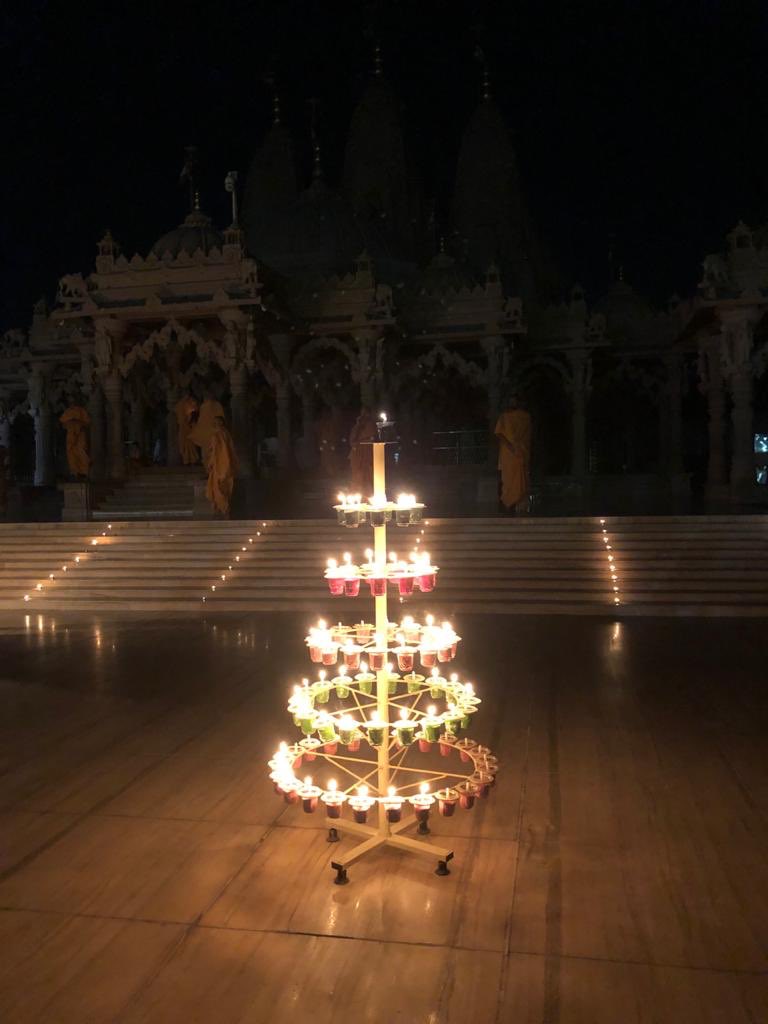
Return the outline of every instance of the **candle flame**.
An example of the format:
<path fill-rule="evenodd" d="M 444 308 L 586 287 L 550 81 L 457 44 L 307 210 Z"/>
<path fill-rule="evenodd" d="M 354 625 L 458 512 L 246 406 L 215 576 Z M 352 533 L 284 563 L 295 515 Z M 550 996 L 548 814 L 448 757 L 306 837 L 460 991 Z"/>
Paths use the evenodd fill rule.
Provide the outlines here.
<path fill-rule="evenodd" d="M 408 720 L 408 711 L 406 708 L 402 708 L 400 712 L 400 718 L 403 722 Z"/>
<path fill-rule="evenodd" d="M 330 779 L 328 782 L 327 787 L 329 791 L 334 792 L 337 790 L 337 783 L 335 779 Z"/>
<path fill-rule="evenodd" d="M 428 782 L 422 782 L 420 785 L 420 791 L 424 796 L 428 793 L 430 788 Z"/>

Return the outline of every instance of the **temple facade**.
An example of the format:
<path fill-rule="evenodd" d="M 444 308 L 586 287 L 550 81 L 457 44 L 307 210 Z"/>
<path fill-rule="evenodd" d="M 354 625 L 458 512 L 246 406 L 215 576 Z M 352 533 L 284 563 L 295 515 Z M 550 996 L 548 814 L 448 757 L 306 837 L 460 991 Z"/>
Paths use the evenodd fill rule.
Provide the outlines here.
<path fill-rule="evenodd" d="M 378 64 L 351 120 L 339 188 L 327 184 L 317 143 L 310 179 L 302 183 L 291 137 L 275 100 L 273 123 L 253 159 L 228 228 L 218 228 L 194 197 L 187 217 L 140 253 L 128 257 L 108 231 L 96 246 L 95 266 L 62 276 L 51 308 L 41 299 L 29 322 L 0 338 L 0 450 L 5 449 L 6 515 L 56 514 L 56 495 L 68 478 L 59 415 L 74 402 L 90 414 L 90 480 L 83 515 L 98 505 L 101 494 L 120 487 L 133 463 L 178 467 L 175 408 L 183 394 L 212 394 L 225 405 L 239 456 L 239 510 L 244 514 L 264 513 L 277 493 L 286 509 L 314 488 L 323 501 L 347 473 L 348 432 L 361 407 L 385 408 L 400 432 L 396 471 L 445 511 L 497 510 L 493 425 L 510 392 L 518 394 L 533 416 L 533 508 L 554 512 L 684 510 L 699 503 L 768 501 L 768 324 L 768 237 L 739 223 L 725 241 L 724 252 L 706 257 L 698 293 L 655 310 L 618 273 L 607 293 L 593 303 L 559 274 L 528 212 L 507 127 L 485 79 L 481 99 L 461 139 L 450 211 L 442 230 L 421 189 L 401 133 L 397 101 Z"/>

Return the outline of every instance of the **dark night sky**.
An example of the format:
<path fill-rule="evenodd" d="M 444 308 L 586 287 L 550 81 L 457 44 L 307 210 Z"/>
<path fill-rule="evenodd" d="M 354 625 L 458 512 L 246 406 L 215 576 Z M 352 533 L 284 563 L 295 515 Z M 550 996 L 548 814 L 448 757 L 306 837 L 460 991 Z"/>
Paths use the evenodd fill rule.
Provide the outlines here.
<path fill-rule="evenodd" d="M 237 167 L 243 179 L 251 155 L 269 122 L 271 97 L 264 75 L 277 74 L 285 122 L 293 130 L 301 158 L 308 164 L 308 97 L 317 96 L 319 130 L 329 180 L 337 180 L 349 116 L 370 69 L 374 35 L 384 50 L 385 73 L 402 100 L 404 128 L 421 165 L 426 187 L 445 210 L 461 131 L 478 97 L 479 68 L 472 51 L 479 41 L 491 66 L 494 95 L 509 119 L 530 209 L 565 271 L 566 280 L 580 280 L 594 297 L 606 287 L 609 236 L 632 284 L 658 302 L 695 286 L 701 257 L 716 248 L 739 217 L 754 225 L 768 219 L 768 85 L 766 71 L 768 5 L 748 0 L 668 0 L 474 3 L 398 0 L 370 4 L 337 0 L 260 2 L 47 3 L 16 0 L 5 6 L 1 60 L 5 102 L 0 329 L 28 324 L 30 303 L 43 292 L 52 297 L 58 275 L 92 268 L 95 242 L 108 224 L 128 255 L 142 251 L 185 214 L 184 195 L 177 182 L 186 143 L 200 145 L 206 169 L 203 207 L 223 222 L 229 202 L 221 186 L 226 170 Z"/>

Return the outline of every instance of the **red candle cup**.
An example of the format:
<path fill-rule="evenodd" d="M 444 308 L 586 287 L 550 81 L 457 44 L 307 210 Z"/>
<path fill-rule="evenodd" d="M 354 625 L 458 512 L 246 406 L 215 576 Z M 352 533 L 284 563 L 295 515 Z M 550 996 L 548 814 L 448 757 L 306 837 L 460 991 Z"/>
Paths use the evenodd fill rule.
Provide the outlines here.
<path fill-rule="evenodd" d="M 451 646 L 438 650 L 437 655 L 438 661 L 442 663 L 451 661 L 453 658 L 453 648 L 454 647 Z"/>
<path fill-rule="evenodd" d="M 322 790 L 318 786 L 310 785 L 302 785 L 298 791 L 298 795 L 301 800 L 303 809 L 305 813 L 312 813 L 316 810 Z"/>
<path fill-rule="evenodd" d="M 430 592 L 434 590 L 436 581 L 436 574 L 433 572 L 419 575 L 417 578 L 418 587 L 423 592 Z"/>
<path fill-rule="evenodd" d="M 361 649 L 358 645 L 352 644 L 348 644 L 341 648 L 345 665 L 350 669 L 354 670 L 359 669 L 361 653 Z"/>
<path fill-rule="evenodd" d="M 454 789 L 447 788 L 439 791 L 435 794 L 438 804 L 438 810 L 442 816 L 449 817 L 454 814 L 459 798 L 459 793 Z"/>
<path fill-rule="evenodd" d="M 313 663 L 322 663 L 322 647 L 313 643 L 309 648 L 310 658 Z"/>
<path fill-rule="evenodd" d="M 360 579 L 356 577 L 354 578 L 349 578 L 344 581 L 343 591 L 346 596 L 351 597 L 357 597 L 360 589 Z"/>
<path fill-rule="evenodd" d="M 387 587 L 387 581 L 386 577 L 370 577 L 368 581 L 371 595 L 375 597 L 380 597 L 385 596 Z"/>
<path fill-rule="evenodd" d="M 384 668 L 387 654 L 387 649 L 373 649 L 368 652 L 369 668 L 373 671 L 378 671 Z"/>
<path fill-rule="evenodd" d="M 439 751 L 441 756 L 446 757 L 450 755 L 456 743 L 450 739 L 448 734 L 443 734 L 440 739 L 439 744 Z"/>
<path fill-rule="evenodd" d="M 327 580 L 330 593 L 334 596 L 342 596 L 345 592 L 345 580 L 337 577 L 330 578 L 330 576 Z"/>
<path fill-rule="evenodd" d="M 348 752 L 359 752 L 361 742 L 360 738 L 356 738 L 347 744 L 346 745 Z"/>
<path fill-rule="evenodd" d="M 325 753 L 333 755 L 337 753 L 338 749 L 338 742 L 331 742 L 323 744 L 323 749 Z"/>
<path fill-rule="evenodd" d="M 475 800 L 475 792 L 468 782 L 462 782 L 456 787 L 459 794 L 459 804 L 462 809 L 470 809 L 474 806 Z"/>
<path fill-rule="evenodd" d="M 338 644 L 331 644 L 322 648 L 322 663 L 327 666 L 331 666 L 336 664 L 338 656 Z"/>
<path fill-rule="evenodd" d="M 400 646 L 393 649 L 397 657 L 398 667 L 401 672 L 412 672 L 414 665 L 415 648 L 406 646 Z"/>
<path fill-rule="evenodd" d="M 403 576 L 398 579 L 398 587 L 400 596 L 408 596 L 413 593 L 414 585 L 414 576 Z"/>
<path fill-rule="evenodd" d="M 310 763 L 316 759 L 316 752 L 320 745 L 320 741 L 313 737 L 307 737 L 299 742 L 303 752 L 303 759 Z"/>
<path fill-rule="evenodd" d="M 360 622 L 354 626 L 357 642 L 360 644 L 367 644 L 373 637 L 375 628 L 373 624 Z"/>
<path fill-rule="evenodd" d="M 420 736 L 418 739 L 418 744 L 420 752 L 427 753 L 431 751 L 433 744 L 426 737 Z"/>
<path fill-rule="evenodd" d="M 437 652 L 434 650 L 428 650 L 421 647 L 419 650 L 421 666 L 425 668 L 430 668 L 435 666 L 437 659 Z"/>
<path fill-rule="evenodd" d="M 402 816 L 402 810 L 403 798 L 396 796 L 392 792 L 381 801 L 386 814 L 387 821 L 391 823 L 396 823 L 400 821 Z"/>
<path fill-rule="evenodd" d="M 291 789 L 283 789 L 283 799 L 286 804 L 294 804 L 298 802 L 300 798 L 297 790 L 295 788 Z"/>
<path fill-rule="evenodd" d="M 342 792 L 338 792 L 336 788 L 332 788 L 322 794 L 321 799 L 325 806 L 327 818 L 337 819 L 341 817 L 341 813 L 344 801 L 347 799 L 346 794 Z"/>

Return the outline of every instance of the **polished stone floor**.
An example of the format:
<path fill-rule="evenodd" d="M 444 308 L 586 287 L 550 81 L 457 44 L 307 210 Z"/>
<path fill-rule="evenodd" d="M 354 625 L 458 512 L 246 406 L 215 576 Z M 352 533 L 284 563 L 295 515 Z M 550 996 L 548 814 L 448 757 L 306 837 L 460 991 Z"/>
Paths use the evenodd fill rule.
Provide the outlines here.
<path fill-rule="evenodd" d="M 288 684 L 307 669 L 301 655 L 305 616 L 271 615 L 165 620 L 34 617 L 0 618 L 0 1020 L 7 1024 L 108 1022 L 332 1022 L 496 1024 L 736 1024 L 768 1021 L 768 760 L 765 754 L 768 646 L 762 622 L 465 617 L 460 663 L 484 700 L 472 734 L 494 747 L 503 765 L 491 799 L 434 826 L 457 852 L 450 877 L 436 877 L 431 862 L 387 851 L 353 865 L 348 887 L 334 887 L 322 819 L 285 806 L 272 792 L 264 766 L 278 739 L 294 737 L 284 705 Z"/>

